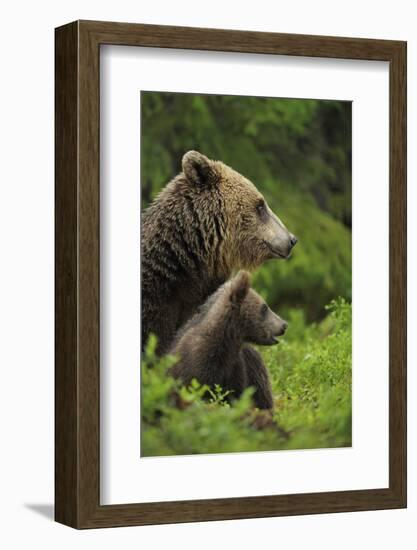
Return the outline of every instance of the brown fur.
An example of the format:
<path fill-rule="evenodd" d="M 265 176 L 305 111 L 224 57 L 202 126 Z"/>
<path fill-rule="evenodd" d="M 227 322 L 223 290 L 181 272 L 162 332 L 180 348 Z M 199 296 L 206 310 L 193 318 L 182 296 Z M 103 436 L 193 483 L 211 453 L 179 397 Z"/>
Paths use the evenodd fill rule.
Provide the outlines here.
<path fill-rule="evenodd" d="M 143 215 L 142 224 L 142 348 L 150 333 L 155 333 L 159 341 L 159 354 L 167 350 L 177 330 L 195 313 L 196 309 L 222 284 L 229 278 L 233 271 L 241 268 L 252 269 L 260 265 L 269 258 L 287 257 L 296 241 L 294 237 L 271 211 L 260 193 L 250 181 L 221 162 L 211 160 L 196 151 L 190 151 L 183 156 L 183 171 L 167 185 Z"/>
<path fill-rule="evenodd" d="M 276 337 L 285 332 L 287 324 L 271 311 L 259 295 L 248 286 L 250 281 L 248 272 L 240 272 L 236 277 L 219 288 L 179 332 L 172 347 L 171 352 L 180 358 L 171 370 L 171 375 L 188 385 L 194 377 L 202 384 L 213 386 L 218 383 L 224 390 L 232 391 L 232 397 L 238 397 L 246 387 L 255 386 L 254 403 L 261 409 L 271 409 L 273 405 L 272 393 L 268 374 L 259 352 L 244 344 L 250 343 L 272 345 L 277 342 Z"/>

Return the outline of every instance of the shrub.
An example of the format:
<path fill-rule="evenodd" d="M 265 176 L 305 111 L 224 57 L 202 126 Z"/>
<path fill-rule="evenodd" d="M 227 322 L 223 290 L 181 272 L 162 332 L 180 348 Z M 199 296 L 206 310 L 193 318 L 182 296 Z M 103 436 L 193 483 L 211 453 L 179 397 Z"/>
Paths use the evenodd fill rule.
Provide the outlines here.
<path fill-rule="evenodd" d="M 225 400 L 225 392 L 219 387 L 211 389 L 209 399 L 203 398 L 209 389 L 195 381 L 188 387 L 181 386 L 180 382 L 167 375 L 167 370 L 177 359 L 169 356 L 158 360 L 155 356 L 155 339 L 151 337 L 142 361 L 142 406 L 141 455 L 146 456 L 297 449 L 351 446 L 351 306 L 343 299 L 337 299 L 328 308 L 328 316 L 320 323 L 306 326 L 302 312 L 295 310 L 290 312 L 290 326 L 288 333 L 278 346 L 260 349 L 270 373 L 275 401 L 274 418 L 261 429 L 254 413 L 251 397 L 254 390 L 248 388 L 241 397 L 230 404 Z"/>

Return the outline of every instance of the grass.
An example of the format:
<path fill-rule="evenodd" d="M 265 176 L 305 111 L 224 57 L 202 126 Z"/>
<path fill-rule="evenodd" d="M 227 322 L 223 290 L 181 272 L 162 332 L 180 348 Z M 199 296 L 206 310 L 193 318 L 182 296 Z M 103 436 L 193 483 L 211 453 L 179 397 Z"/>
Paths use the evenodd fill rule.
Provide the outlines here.
<path fill-rule="evenodd" d="M 270 374 L 275 403 L 275 411 L 272 420 L 254 411 L 251 398 L 252 388 L 247 389 L 242 396 L 230 405 L 225 399 L 225 394 L 219 386 L 211 390 L 209 400 L 203 398 L 208 389 L 195 381 L 186 389 L 166 374 L 166 369 L 175 362 L 175 357 L 155 358 L 155 340 L 151 339 L 142 362 L 142 411 L 141 456 L 179 455 L 188 454 L 342 447 L 351 446 L 351 306 L 344 299 L 339 299 L 328 306 L 328 314 L 321 323 L 306 326 L 302 313 L 298 310 L 289 311 L 289 330 L 278 346 L 260 349 Z"/>

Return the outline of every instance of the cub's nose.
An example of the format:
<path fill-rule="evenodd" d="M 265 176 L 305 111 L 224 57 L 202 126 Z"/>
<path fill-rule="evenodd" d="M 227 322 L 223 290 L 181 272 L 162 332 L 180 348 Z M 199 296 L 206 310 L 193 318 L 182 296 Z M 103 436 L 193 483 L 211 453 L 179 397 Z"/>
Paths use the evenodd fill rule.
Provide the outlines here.
<path fill-rule="evenodd" d="M 294 247 L 298 241 L 297 237 L 293 235 L 291 235 L 290 240 L 291 247 Z"/>
<path fill-rule="evenodd" d="M 278 335 L 279 336 L 281 336 L 285 334 L 286 330 L 288 327 L 288 323 L 286 321 L 282 321 L 280 324 Z"/>

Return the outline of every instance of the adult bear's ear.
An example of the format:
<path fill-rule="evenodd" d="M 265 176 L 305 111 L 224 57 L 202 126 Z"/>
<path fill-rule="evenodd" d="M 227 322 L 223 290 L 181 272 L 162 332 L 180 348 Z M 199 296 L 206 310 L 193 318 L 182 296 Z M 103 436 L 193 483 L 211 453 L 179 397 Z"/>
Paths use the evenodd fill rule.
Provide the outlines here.
<path fill-rule="evenodd" d="M 216 176 L 213 166 L 213 162 L 205 156 L 197 151 L 191 150 L 184 155 L 182 159 L 182 168 L 187 180 L 197 186 L 209 185 L 215 182 Z"/>
<path fill-rule="evenodd" d="M 236 305 L 240 305 L 243 301 L 247 295 L 250 287 L 250 276 L 248 272 L 244 271 L 240 271 L 231 282 L 231 290 L 230 299 L 232 303 Z"/>

